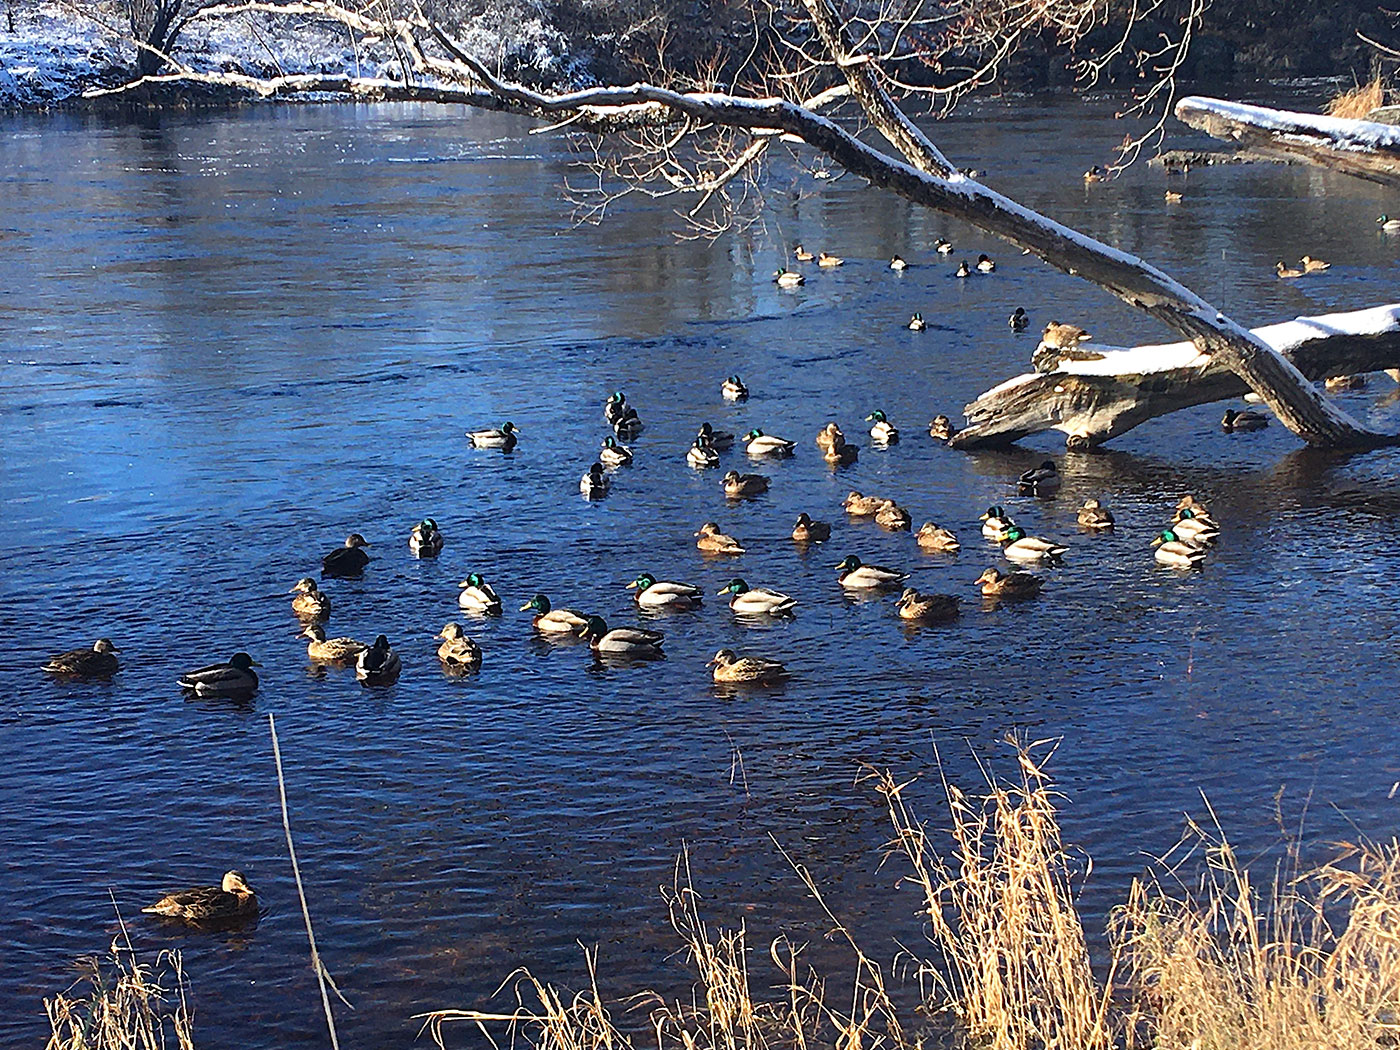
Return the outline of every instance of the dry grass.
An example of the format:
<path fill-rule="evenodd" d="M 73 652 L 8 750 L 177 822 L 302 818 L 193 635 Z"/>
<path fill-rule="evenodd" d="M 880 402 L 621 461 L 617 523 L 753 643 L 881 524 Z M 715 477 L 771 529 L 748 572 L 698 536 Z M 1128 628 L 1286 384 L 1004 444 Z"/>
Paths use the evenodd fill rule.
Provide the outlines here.
<path fill-rule="evenodd" d="M 748 943 L 746 929 L 711 930 L 703 919 L 686 857 L 681 858 L 667 903 L 694 980 L 677 999 L 646 992 L 618 1008 L 645 1012 L 649 1025 L 619 1027 L 593 978 L 585 992 L 565 994 L 522 969 L 507 980 L 516 1004 L 508 1013 L 453 1009 L 427 1015 L 426 1026 L 441 1045 L 444 1024 L 470 1021 L 495 1045 L 494 1032 L 539 1050 L 633 1050 L 640 1043 L 662 1050 L 922 1050 L 927 1045 L 956 1045 L 991 1050 L 1391 1050 L 1400 1044 L 1400 843 L 1345 845 L 1336 860 L 1302 877 L 1274 869 L 1262 890 L 1220 834 L 1192 828 L 1207 863 L 1193 890 L 1176 881 L 1188 863 L 1200 864 L 1195 851 L 1135 882 L 1128 902 L 1116 912 L 1111 943 L 1095 968 L 1076 904 L 1077 888 L 1090 870 L 1062 841 L 1056 795 L 1044 771 L 1046 747 L 1018 744 L 1019 777 L 1008 783 L 987 776 L 982 794 L 971 796 L 944 782 L 949 820 L 938 830 L 914 815 L 904 785 L 882 770 L 867 775 L 886 802 L 893 833 L 888 854 L 908 867 L 902 886 L 918 891 L 925 949 L 900 949 L 899 966 L 913 958 L 919 994 L 912 1006 L 890 991 L 884 970 L 828 908 L 808 870 L 794 863 L 824 921 L 852 955 L 852 973 L 837 983 L 807 965 L 801 946 L 781 936 L 770 944 L 756 994 L 752 969 L 764 960 Z M 929 1017 L 939 1012 L 956 1023 L 934 1032 Z M 597 956 L 587 955 L 590 976 L 596 974 Z"/>
<path fill-rule="evenodd" d="M 1154 879 L 1138 881 L 1119 917 L 1124 955 L 1133 975 L 1138 999 L 1122 1023 L 1127 1042 L 1162 1048 L 1281 1050 L 1350 1050 L 1395 1046 L 1400 1032 L 1400 843 L 1348 845 L 1339 859 L 1301 878 L 1276 869 L 1267 889 L 1260 889 L 1224 839 L 1202 837 L 1208 844 L 1208 871 L 1196 888 L 1169 893 Z"/>
<path fill-rule="evenodd" d="M 1056 811 L 1057 796 L 1050 786 L 1035 746 L 1021 746 L 1019 750 L 1020 780 L 1006 784 L 988 777 L 985 793 L 973 798 L 944 781 L 952 825 L 952 850 L 948 860 L 935 848 L 928 827 L 911 813 L 902 788 L 887 771 L 872 775 L 887 804 L 895 835 L 891 848 L 904 856 L 913 874 L 907 879 L 920 890 L 933 958 L 918 961 L 934 1001 L 948 1004 L 957 1014 L 970 1040 L 986 1050 L 1107 1050 L 1114 1045 L 1108 1015 L 1112 983 L 1101 983 L 1094 977 L 1087 940 L 1075 906 L 1075 866 L 1062 841 Z"/>
<path fill-rule="evenodd" d="M 45 1050 L 194 1050 L 192 1011 L 187 999 L 187 986 L 178 952 L 161 952 L 154 967 L 139 962 L 129 948 L 113 943 L 105 960 L 87 959 L 85 974 L 66 991 L 44 1001 L 52 1031 Z"/>
<path fill-rule="evenodd" d="M 1376 78 L 1366 84 L 1358 85 L 1339 94 L 1327 104 L 1325 111 L 1328 116 L 1346 119 L 1364 119 L 1371 111 L 1384 105 L 1387 93 L 1381 78 Z"/>

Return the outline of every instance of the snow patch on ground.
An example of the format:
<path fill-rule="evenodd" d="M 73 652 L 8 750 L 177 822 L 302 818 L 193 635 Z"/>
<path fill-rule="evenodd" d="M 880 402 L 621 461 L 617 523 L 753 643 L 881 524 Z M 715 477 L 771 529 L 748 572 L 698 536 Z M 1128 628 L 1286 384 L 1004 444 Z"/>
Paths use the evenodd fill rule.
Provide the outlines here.
<path fill-rule="evenodd" d="M 136 48 L 124 39 L 125 17 L 115 5 L 100 4 L 88 16 L 56 1 L 16 9 L 13 32 L 0 17 L 0 108 L 38 108 L 76 99 L 88 88 L 116 86 L 131 78 Z M 247 15 L 236 18 L 192 22 L 177 40 L 175 57 L 200 72 L 241 72 L 253 75 L 333 74 L 397 80 L 400 76 L 398 58 L 388 46 L 357 47 L 344 26 L 308 17 Z M 461 32 L 462 41 L 474 53 L 528 68 L 552 79 L 582 79 L 569 57 L 568 39 L 547 21 L 544 6 L 536 0 L 516 0 L 496 6 Z"/>

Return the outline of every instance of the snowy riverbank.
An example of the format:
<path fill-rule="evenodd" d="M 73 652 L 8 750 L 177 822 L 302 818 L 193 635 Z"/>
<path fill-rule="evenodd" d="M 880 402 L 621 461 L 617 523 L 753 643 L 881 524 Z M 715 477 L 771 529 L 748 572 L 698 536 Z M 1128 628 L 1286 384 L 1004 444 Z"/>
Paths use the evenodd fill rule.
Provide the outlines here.
<path fill-rule="evenodd" d="M 75 103 L 90 88 L 115 86 L 132 78 L 136 48 L 124 37 L 125 17 L 115 5 L 97 5 L 86 15 L 65 4 L 49 2 L 15 9 L 13 29 L 0 17 L 0 109 L 41 108 Z M 258 74 L 337 73 L 369 77 L 397 76 L 397 61 L 388 48 L 354 48 L 343 28 L 310 18 L 246 18 L 191 23 L 180 36 L 175 57 L 201 71 L 241 71 Z M 542 6 L 529 0 L 501 5 L 462 34 L 464 40 L 476 53 L 507 56 L 512 65 L 532 68 L 550 79 L 577 78 L 578 69 L 567 57 L 565 36 L 546 22 Z"/>

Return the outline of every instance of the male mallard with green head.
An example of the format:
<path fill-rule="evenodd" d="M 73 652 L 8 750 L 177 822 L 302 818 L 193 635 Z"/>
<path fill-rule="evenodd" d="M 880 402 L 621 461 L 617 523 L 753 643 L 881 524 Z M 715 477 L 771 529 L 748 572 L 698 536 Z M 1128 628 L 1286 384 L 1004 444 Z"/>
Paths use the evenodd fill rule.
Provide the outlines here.
<path fill-rule="evenodd" d="M 259 684 L 258 675 L 251 669 L 258 665 L 247 652 L 236 652 L 225 662 L 213 664 L 182 674 L 176 682 L 184 690 L 200 697 L 212 697 L 245 698 L 257 691 Z"/>

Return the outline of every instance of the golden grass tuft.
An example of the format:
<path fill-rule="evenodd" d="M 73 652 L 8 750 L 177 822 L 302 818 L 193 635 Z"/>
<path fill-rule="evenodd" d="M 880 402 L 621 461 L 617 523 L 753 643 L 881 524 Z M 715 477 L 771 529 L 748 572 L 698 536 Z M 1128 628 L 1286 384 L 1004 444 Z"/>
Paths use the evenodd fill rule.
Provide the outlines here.
<path fill-rule="evenodd" d="M 1325 112 L 1328 116 L 1346 119 L 1364 119 L 1371 111 L 1384 105 L 1387 93 L 1382 80 L 1378 77 L 1368 83 L 1355 86 L 1335 96 L 1325 107 Z"/>
<path fill-rule="evenodd" d="M 1138 880 L 1119 916 L 1120 943 L 1138 995 L 1122 1024 L 1128 1044 L 1167 1048 L 1248 1047 L 1252 1050 L 1348 1050 L 1396 1046 L 1400 1030 L 1400 843 L 1347 845 L 1339 858 L 1304 877 L 1291 877 L 1277 868 L 1267 889 L 1259 889 L 1228 843 L 1218 836 L 1208 843 L 1208 870 L 1196 888 L 1169 893 L 1154 879 Z"/>
<path fill-rule="evenodd" d="M 194 1050 L 193 1013 L 187 998 L 187 986 L 179 952 L 161 952 L 153 967 L 139 962 L 128 947 L 123 949 L 114 941 L 105 960 L 94 958 L 85 961 L 86 973 L 68 989 L 45 1002 L 52 1031 L 45 1050 Z"/>
<path fill-rule="evenodd" d="M 900 885 L 917 891 L 926 948 L 901 950 L 897 963 L 912 955 L 920 993 L 912 1006 L 886 984 L 886 970 L 860 947 L 853 932 L 830 911 L 807 868 L 793 864 L 834 936 L 852 952 L 854 974 L 836 985 L 805 962 L 801 945 L 779 936 L 766 953 L 777 974 L 752 985 L 755 957 L 743 928 L 713 931 L 703 921 L 687 858 L 681 857 L 667 902 L 694 979 L 687 993 L 672 999 L 653 992 L 634 997 L 631 1008 L 648 1010 L 645 1039 L 620 1029 L 598 991 L 596 954 L 588 954 L 590 988 L 567 996 L 522 969 L 507 979 L 517 1004 L 509 1013 L 446 1009 L 426 1016 L 426 1026 L 442 1046 L 442 1027 L 457 1020 L 475 1023 L 494 1046 L 493 1028 L 539 1050 L 633 1050 L 639 1041 L 663 1050 L 924 1050 L 925 1046 L 963 1046 L 986 1050 L 1391 1050 L 1400 1044 L 1400 842 L 1346 844 L 1335 860 L 1301 877 L 1275 868 L 1261 889 L 1222 836 L 1191 827 L 1207 863 L 1193 890 L 1177 881 L 1193 852 L 1137 880 L 1116 915 L 1105 957 L 1094 961 L 1077 907 L 1077 890 L 1091 870 L 1062 840 L 1056 794 L 1045 772 L 1046 747 L 1017 743 L 1020 776 L 1008 783 L 988 776 L 981 794 L 969 795 L 943 781 L 950 820 L 938 829 L 913 813 L 904 784 L 884 770 L 866 776 L 885 801 L 893 833 L 886 855 L 908 866 Z M 938 1011 L 956 1021 L 935 1033 L 929 1019 Z"/>

